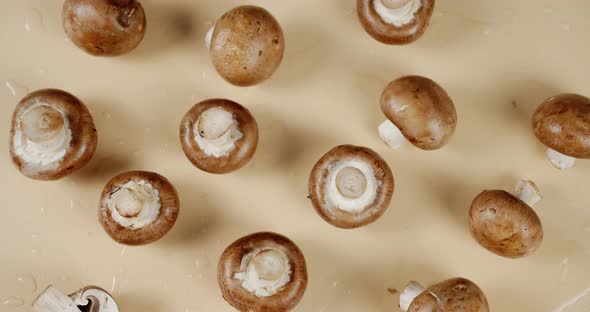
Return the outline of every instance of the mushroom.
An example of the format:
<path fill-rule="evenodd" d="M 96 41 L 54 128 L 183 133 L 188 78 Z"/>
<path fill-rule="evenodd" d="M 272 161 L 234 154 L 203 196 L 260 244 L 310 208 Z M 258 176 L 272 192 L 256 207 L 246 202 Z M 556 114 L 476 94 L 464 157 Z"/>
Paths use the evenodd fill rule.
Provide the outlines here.
<path fill-rule="evenodd" d="M 489 312 L 489 305 L 486 297 L 482 290 L 473 282 L 464 278 L 454 278 L 439 283 L 426 288 L 414 281 L 409 283 L 400 295 L 400 307 L 403 312 L 450 312 L 454 311 L 469 312 Z"/>
<path fill-rule="evenodd" d="M 418 148 L 425 150 L 436 150 L 446 145 L 454 133 L 457 122 L 457 114 L 453 102 L 444 89 L 431 79 L 419 76 L 404 76 L 389 83 L 382 94 L 380 104 L 382 110 L 388 119 L 379 126 L 378 131 L 381 138 L 392 148 L 396 149 L 400 147 L 405 138 Z"/>
<path fill-rule="evenodd" d="M 430 20 L 434 10 L 435 0 L 357 0 L 357 13 L 364 30 L 376 40 L 383 43 L 393 45 L 400 45 L 412 43 L 421 37 L 429 26 Z"/>
<path fill-rule="evenodd" d="M 469 224 L 472 235 L 481 246 L 493 253 L 508 258 L 522 258 L 532 253 L 541 245 L 543 238 L 543 229 L 540 219 L 531 207 L 542 198 L 536 185 L 533 181 L 523 180 L 518 183 L 514 195 L 502 190 L 483 191 L 473 200 L 469 213 Z"/>
<path fill-rule="evenodd" d="M 63 5 L 62 16 L 63 26 L 67 35 L 74 44 L 89 54 L 97 56 L 115 56 L 125 54 L 135 49 L 140 43 L 144 37 L 146 29 L 146 17 L 142 5 L 136 0 L 66 0 Z"/>
<path fill-rule="evenodd" d="M 56 180 L 68 175 L 86 165 L 92 157 L 96 149 L 97 141 L 97 134 L 93 119 L 87 108 L 78 98 L 62 90 L 50 89 L 43 89 L 28 94 L 17 105 L 12 117 L 9 147 L 12 160 L 20 172 L 27 177 L 38 180 Z"/>
<path fill-rule="evenodd" d="M 273 15 L 263 8 L 249 5 L 237 7 L 225 13 L 208 32 L 206 38 L 206 45 L 209 50 L 214 67 L 223 79 L 236 86 L 252 86 L 270 78 L 279 66 L 283 58 L 285 45 L 283 33 L 281 27 Z"/>
<path fill-rule="evenodd" d="M 119 310 L 116 302 L 110 294 L 103 289 L 96 286 L 88 286 L 83 288 L 78 291 L 67 296 L 63 294 L 54 287 L 50 285 L 47 289 L 40 294 L 33 302 L 33 309 L 37 312 L 118 312 Z"/>
<path fill-rule="evenodd" d="M 368 148 L 349 145 L 342 145 L 332 149 L 317 162 L 311 172 L 309 180 L 309 197 L 317 213 L 327 222 L 337 227 L 348 229 L 357 228 L 371 223 L 377 220 L 388 209 L 394 190 L 394 178 L 391 170 L 385 161 L 375 152 Z"/>
<path fill-rule="evenodd" d="M 249 235 L 239 239 L 226 248 L 219 261 L 218 268 L 218 282 L 225 300 L 238 311 L 249 312 L 260 312 L 269 311 L 284 312 L 289 311 L 295 307 L 301 299 L 307 286 L 308 278 L 305 259 L 300 249 L 288 238 L 279 234 L 268 232 L 262 232 Z"/>
<path fill-rule="evenodd" d="M 535 135 L 542 143 L 548 147 L 547 154 L 552 164 L 557 168 L 562 170 L 570 168 L 574 166 L 576 158 L 590 159 L 590 99 L 581 95 L 573 94 L 562 94 L 550 98 L 540 105 L 535 112 L 532 119 L 532 125 Z"/>
<path fill-rule="evenodd" d="M 256 121 L 250 112 L 240 104 L 226 99 L 211 99 L 199 103 L 192 107 L 185 115 L 181 122 L 180 129 L 180 139 L 185 154 L 192 163 L 201 170 L 211 173 L 223 174 L 237 170 L 249 162 L 256 150 L 258 142 L 258 129 Z"/>
<path fill-rule="evenodd" d="M 179 213 L 179 200 L 177 192 L 171 183 L 165 178 L 157 173 L 142 171 L 131 171 L 116 176 L 107 183 L 102 192 L 99 205 L 99 220 L 103 228 L 112 239 L 119 243 L 127 245 L 143 245 L 151 243 L 163 237 L 174 225 Z"/>

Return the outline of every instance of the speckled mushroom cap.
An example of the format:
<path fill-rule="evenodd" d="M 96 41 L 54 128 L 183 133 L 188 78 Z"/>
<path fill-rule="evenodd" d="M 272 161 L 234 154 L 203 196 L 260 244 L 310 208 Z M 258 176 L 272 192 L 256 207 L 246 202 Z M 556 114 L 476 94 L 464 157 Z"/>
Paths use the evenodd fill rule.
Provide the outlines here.
<path fill-rule="evenodd" d="M 381 108 L 386 116 L 402 133 L 407 140 L 417 147 L 426 150 L 433 150 L 438 149 L 446 145 L 454 133 L 457 122 L 457 115 L 453 101 L 442 87 L 432 80 L 421 76 L 404 76 L 389 83 L 383 92 L 381 98 Z"/>
<path fill-rule="evenodd" d="M 532 253 L 541 245 L 543 238 L 543 230 L 541 222 L 534 210 L 524 202 L 507 192 L 502 190 L 486 190 L 478 195 L 473 201 L 469 213 L 469 220 L 470 230 L 473 236 L 480 245 L 486 249 L 500 256 L 511 258 L 520 258 L 528 255 Z"/>
<path fill-rule="evenodd" d="M 98 214 L 100 223 L 108 235 L 114 240 L 119 243 L 127 245 L 143 245 L 151 243 L 158 240 L 170 231 L 177 219 L 179 212 L 180 204 L 177 192 L 173 185 L 164 177 L 156 173 L 143 171 L 131 171 L 119 175 L 111 179 L 104 188 L 100 197 Z M 157 216 L 152 222 L 140 228 L 132 228 L 123 226 L 114 219 L 109 207 L 109 202 L 115 193 L 119 192 L 128 182 L 142 183 L 142 181 L 150 184 L 154 189 L 158 191 L 159 209 Z"/>
<path fill-rule="evenodd" d="M 85 105 L 77 98 L 71 94 L 61 90 L 53 89 L 43 89 L 31 93 L 24 97 L 16 107 L 12 117 L 9 145 L 10 154 L 13 162 L 21 173 L 30 178 L 38 180 L 56 180 L 66 176 L 86 165 L 94 154 L 97 144 L 97 133 L 92 116 Z M 62 115 L 63 119 L 61 124 L 68 128 L 71 134 L 71 138 L 66 148 L 64 156 L 58 160 L 45 164 L 27 159 L 25 150 L 20 150 L 19 145 L 26 144 L 27 139 L 22 130 L 21 118 L 32 109 L 41 105 L 49 107 Z"/>
<path fill-rule="evenodd" d="M 406 25 L 399 27 L 385 22 L 375 9 L 374 3 L 382 0 L 357 0 L 357 13 L 360 21 L 366 32 L 376 40 L 383 43 L 393 45 L 400 45 L 412 43 L 421 37 L 425 32 L 429 25 L 431 17 L 433 13 L 435 4 L 435 0 L 421 0 L 422 4 L 420 8 L 415 14 L 413 21 Z"/>
<path fill-rule="evenodd" d="M 146 16 L 142 6 L 137 0 L 66 0 L 63 5 L 62 16 L 64 30 L 72 42 L 81 49 L 90 54 L 97 56 L 115 56 L 127 53 L 135 49 L 143 39 L 146 29 Z"/>
<path fill-rule="evenodd" d="M 309 179 L 309 197 L 317 213 L 327 222 L 337 227 L 348 229 L 357 228 L 374 222 L 385 213 L 389 206 L 394 192 L 394 178 L 391 170 L 384 159 L 372 150 L 364 147 L 349 145 L 342 145 L 334 148 L 324 155 L 315 165 L 311 172 Z M 331 171 L 340 163 L 345 163 L 351 161 L 359 161 L 365 164 L 372 169 L 376 183 L 375 195 L 373 200 L 368 204 L 357 211 L 351 212 L 345 210 L 330 201 L 329 196 L 330 189 Z"/>
<path fill-rule="evenodd" d="M 562 154 L 577 158 L 590 158 L 590 99 L 581 95 L 573 94 L 562 94 L 550 98 L 540 105 L 535 112 L 532 119 L 532 126 L 536 137 L 546 146 Z"/>
<path fill-rule="evenodd" d="M 289 311 L 297 305 L 303 296 L 308 282 L 307 268 L 304 256 L 300 249 L 287 237 L 271 232 L 259 232 L 239 239 L 226 248 L 220 258 L 218 266 L 218 281 L 224 299 L 231 305 L 239 311 L 248 312 L 284 312 Z M 274 295 L 261 298 L 246 290 L 241 285 L 241 281 L 235 278 L 236 274 L 241 270 L 242 261 L 245 256 L 256 250 L 273 249 L 281 251 L 287 257 L 291 271 L 290 281 L 285 285 Z"/>
<path fill-rule="evenodd" d="M 227 12 L 216 22 L 210 46 L 210 54 L 214 67 L 223 79 L 236 86 L 252 86 L 270 78 L 280 65 L 284 53 L 285 41 L 281 27 L 272 14 L 260 7 L 247 5 L 237 7 Z"/>
<path fill-rule="evenodd" d="M 453 278 L 431 286 L 415 298 L 410 305 L 407 312 L 452 312 L 456 311 L 465 312 L 489 312 L 489 305 L 486 297 L 482 290 L 473 282 L 464 278 Z"/>
<path fill-rule="evenodd" d="M 181 122 L 180 129 L 180 138 L 184 153 L 193 165 L 206 172 L 219 174 L 228 173 L 239 169 L 248 163 L 255 153 L 258 143 L 258 127 L 256 121 L 250 112 L 243 106 L 235 102 L 225 99 L 211 99 L 199 103 L 194 106 L 186 113 Z M 244 135 L 234 143 L 234 147 L 226 156 L 216 157 L 212 155 L 207 155 L 197 142 L 195 138 L 195 127 L 202 113 L 212 108 L 220 108 L 232 114 L 233 118 L 237 123 L 237 129 Z"/>

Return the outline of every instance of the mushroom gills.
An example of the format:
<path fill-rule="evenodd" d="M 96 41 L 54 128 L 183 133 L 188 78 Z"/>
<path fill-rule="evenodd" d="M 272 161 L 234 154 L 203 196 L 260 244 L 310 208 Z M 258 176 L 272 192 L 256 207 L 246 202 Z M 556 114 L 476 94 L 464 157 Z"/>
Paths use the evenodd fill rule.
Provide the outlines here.
<path fill-rule="evenodd" d="M 109 197 L 107 201 L 108 208 L 114 221 L 124 227 L 134 229 L 139 229 L 154 222 L 157 218 L 160 212 L 160 208 L 159 191 L 146 181 L 142 180 L 138 181 L 130 181 L 116 189 Z"/>
<path fill-rule="evenodd" d="M 119 310 L 118 306 L 115 300 L 105 291 L 99 288 L 95 287 L 87 287 L 80 290 L 75 293 L 68 295 L 78 307 L 79 310 L 83 312 L 118 312 Z"/>
<path fill-rule="evenodd" d="M 514 195 L 529 206 L 532 207 L 542 199 L 542 196 L 537 186 L 533 181 L 527 180 L 522 180 L 517 183 L 515 188 Z"/>
<path fill-rule="evenodd" d="M 549 159 L 553 166 L 561 170 L 564 170 L 572 168 L 575 164 L 576 160 L 576 158 L 560 153 L 557 151 L 550 148 L 548 149 L 547 150 L 547 154 Z"/>
<path fill-rule="evenodd" d="M 399 149 L 406 140 L 406 139 L 398 127 L 394 123 L 389 120 L 386 120 L 380 124 L 378 128 L 378 132 L 381 139 L 389 146 L 393 149 Z"/>
<path fill-rule="evenodd" d="M 413 22 L 416 14 L 422 6 L 421 0 L 410 0 L 406 3 L 401 6 L 389 4 L 393 1 L 373 0 L 374 9 L 384 22 L 393 25 L 397 27 L 402 27 L 409 24 Z M 394 7 L 399 6 L 398 9 Z"/>
<path fill-rule="evenodd" d="M 411 281 L 404 289 L 400 295 L 399 304 L 401 310 L 405 312 L 407 311 L 413 301 L 417 297 L 422 293 L 427 290 L 427 289 L 417 282 Z"/>
<path fill-rule="evenodd" d="M 70 145 L 72 138 L 72 133 L 69 127 L 69 122 L 65 115 L 60 111 L 48 105 L 40 104 L 32 107 L 26 110 L 17 121 L 17 127 L 14 137 L 14 149 L 16 154 L 28 163 L 37 163 L 43 166 L 60 161 L 64 158 Z"/>
<path fill-rule="evenodd" d="M 243 137 L 243 133 L 239 129 L 239 124 L 232 114 L 226 110 L 220 107 L 214 107 L 206 110 L 199 116 L 194 128 L 195 141 L 204 153 L 208 156 L 212 156 L 218 158 L 227 156 L 235 147 L 235 142 L 239 140 Z"/>
<path fill-rule="evenodd" d="M 326 194 L 327 202 L 341 210 L 351 213 L 362 211 L 369 205 L 374 202 L 377 195 L 377 189 L 381 186 L 381 182 L 377 180 L 374 172 L 370 165 L 357 159 L 336 162 L 329 170 Z"/>
<path fill-rule="evenodd" d="M 242 281 L 242 287 L 249 292 L 253 293 L 258 297 L 268 297 L 273 295 L 280 291 L 285 285 L 291 281 L 291 268 L 288 257 L 281 251 L 277 249 L 263 249 L 256 250 L 244 256 L 241 261 L 240 272 L 234 274 L 234 279 Z"/>

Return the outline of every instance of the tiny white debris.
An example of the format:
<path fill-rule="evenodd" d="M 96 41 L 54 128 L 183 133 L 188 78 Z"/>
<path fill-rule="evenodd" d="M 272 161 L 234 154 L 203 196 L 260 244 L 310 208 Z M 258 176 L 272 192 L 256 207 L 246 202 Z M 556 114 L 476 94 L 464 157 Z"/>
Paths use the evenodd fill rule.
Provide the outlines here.
<path fill-rule="evenodd" d="M 576 158 L 565 155 L 558 152 L 552 149 L 547 149 L 547 154 L 552 164 L 557 168 L 561 170 L 563 170 L 571 168 L 575 165 L 576 159 Z"/>
<path fill-rule="evenodd" d="M 382 140 L 389 146 L 393 149 L 399 149 L 406 140 L 402 133 L 397 126 L 390 121 L 386 120 L 379 125 L 378 130 L 379 135 Z"/>
<path fill-rule="evenodd" d="M 426 290 L 423 286 L 418 283 L 412 280 L 405 288 L 400 295 L 399 305 L 401 310 L 405 312 L 407 311 L 414 299 Z"/>
<path fill-rule="evenodd" d="M 567 280 L 569 271 L 569 258 L 562 258 L 560 262 L 560 278 L 562 282 L 565 282 Z"/>
<path fill-rule="evenodd" d="M 401 27 L 411 23 L 415 20 L 415 15 L 422 6 L 421 0 L 411 0 L 403 6 L 397 9 L 392 9 L 387 7 L 379 0 L 373 0 L 374 9 L 381 18 L 385 23 L 391 24 L 397 27 Z"/>
<path fill-rule="evenodd" d="M 8 88 L 11 93 L 12 97 L 21 97 L 28 93 L 29 93 L 29 89 L 26 87 L 14 81 L 10 80 L 9 80 L 5 82 L 5 86 Z"/>
<path fill-rule="evenodd" d="M 531 207 L 532 207 L 542 199 L 542 196 L 537 186 L 533 181 L 529 180 L 520 180 L 515 187 L 514 193 L 517 198 L 524 202 Z"/>
<path fill-rule="evenodd" d="M 588 295 L 590 294 L 590 287 L 589 287 L 578 294 L 569 300 L 553 310 L 552 312 L 564 312 L 568 309 L 573 306 L 583 298 Z"/>

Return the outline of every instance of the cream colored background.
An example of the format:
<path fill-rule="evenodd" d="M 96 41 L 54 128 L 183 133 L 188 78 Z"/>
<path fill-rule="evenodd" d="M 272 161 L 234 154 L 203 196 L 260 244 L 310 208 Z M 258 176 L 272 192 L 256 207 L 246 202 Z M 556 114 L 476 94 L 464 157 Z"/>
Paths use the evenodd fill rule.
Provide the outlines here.
<path fill-rule="evenodd" d="M 148 16 L 148 33 L 141 47 L 132 54 L 118 58 L 95 58 L 81 52 L 65 39 L 60 18 L 62 0 L 0 0 L 0 114 L 4 123 L 0 135 L 7 139 L 10 116 L 16 103 L 29 90 L 50 87 L 62 88 L 80 97 L 91 108 L 99 133 L 99 149 L 88 167 L 62 181 L 50 183 L 35 182 L 20 175 L 10 162 L 6 143 L 1 146 L 0 289 L 0 311 L 28 311 L 31 299 L 50 282 L 66 293 L 90 283 L 112 290 L 123 312 L 156 311 L 166 312 L 232 311 L 219 294 L 216 279 L 216 260 L 226 246 L 242 235 L 268 229 L 288 235 L 302 248 L 309 266 L 310 285 L 297 311 L 397 311 L 397 298 L 386 291 L 387 287 L 400 288 L 412 278 L 428 285 L 456 275 L 475 280 L 487 294 L 493 311 L 552 311 L 590 286 L 590 195 L 587 188 L 590 161 L 580 161 L 575 168 L 564 173 L 552 168 L 530 129 L 530 116 L 538 104 L 551 95 L 565 91 L 590 95 L 588 38 L 590 2 L 584 0 L 438 1 L 430 29 L 420 42 L 404 47 L 385 46 L 368 37 L 357 21 L 354 0 L 250 0 L 272 11 L 284 28 L 287 46 L 284 62 L 272 80 L 248 90 L 231 86 L 216 75 L 203 44 L 203 35 L 217 16 L 243 1 L 143 0 Z M 350 232 L 332 227 L 318 217 L 306 198 L 308 174 L 316 160 L 332 147 L 346 142 L 376 149 L 388 162 L 395 173 L 396 189 L 390 209 L 376 224 Z M 108 178 L 130 169 L 154 170 L 168 177 L 179 190 L 182 205 L 179 220 L 168 236 L 153 245 L 128 249 L 111 241 L 97 222 L 97 198 Z M 378 104 L 379 94 L 388 81 L 405 74 L 424 74 L 443 84 L 455 102 L 460 122 L 452 144 L 437 152 L 426 152 L 410 147 L 394 152 L 379 141 L 375 130 L 382 117 Z M 191 166 L 179 147 L 178 130 L 181 117 L 195 102 L 212 97 L 226 97 L 242 103 L 252 111 L 260 126 L 260 145 L 252 162 L 239 172 L 221 177 L 204 173 Z M 545 242 L 533 256 L 519 260 L 502 259 L 482 249 L 468 234 L 466 213 L 473 197 L 485 188 L 510 189 L 518 178 L 535 179 L 546 197 L 536 208 L 545 226 Z M 565 311 L 590 311 L 590 297 Z"/>

